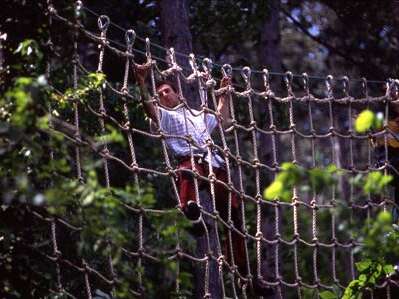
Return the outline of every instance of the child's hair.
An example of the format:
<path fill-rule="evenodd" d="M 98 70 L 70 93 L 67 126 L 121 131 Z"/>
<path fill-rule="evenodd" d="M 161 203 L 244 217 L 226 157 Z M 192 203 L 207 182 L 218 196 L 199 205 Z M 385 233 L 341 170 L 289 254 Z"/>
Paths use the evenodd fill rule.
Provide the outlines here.
<path fill-rule="evenodd" d="M 175 82 L 174 82 L 171 80 L 166 79 L 162 79 L 162 80 L 157 81 L 156 85 L 156 89 L 157 89 L 162 85 L 168 85 L 172 88 L 175 93 L 178 93 L 178 90 L 176 86 Z"/>

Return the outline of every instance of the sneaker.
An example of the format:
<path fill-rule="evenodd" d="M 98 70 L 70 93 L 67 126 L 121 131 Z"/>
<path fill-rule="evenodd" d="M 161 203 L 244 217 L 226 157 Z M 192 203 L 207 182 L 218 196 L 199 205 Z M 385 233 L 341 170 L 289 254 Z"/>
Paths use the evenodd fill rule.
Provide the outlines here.
<path fill-rule="evenodd" d="M 270 296 L 274 294 L 274 290 L 271 286 L 267 285 L 265 281 L 262 279 L 258 277 L 257 277 L 253 279 L 253 287 L 254 293 L 258 296 L 263 296 L 265 297 Z"/>
<path fill-rule="evenodd" d="M 200 221 L 201 211 L 198 205 L 195 201 L 191 201 L 190 199 L 187 204 L 183 212 L 184 212 L 185 216 L 192 222 L 195 223 L 199 223 Z"/>

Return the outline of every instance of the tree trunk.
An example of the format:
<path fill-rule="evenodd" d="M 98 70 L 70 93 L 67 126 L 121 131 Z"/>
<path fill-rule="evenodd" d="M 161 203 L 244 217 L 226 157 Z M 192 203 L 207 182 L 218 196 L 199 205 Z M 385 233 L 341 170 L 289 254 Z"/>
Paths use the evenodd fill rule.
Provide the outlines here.
<path fill-rule="evenodd" d="M 189 27 L 187 0 L 162 0 L 160 3 L 160 28 L 162 36 L 163 44 L 168 49 L 172 47 L 175 49 L 176 55 L 176 62 L 184 69 L 184 73 L 187 74 L 191 73 L 191 69 L 188 58 L 184 56 L 192 53 L 192 36 Z M 190 106 L 198 109 L 200 105 L 200 101 L 198 95 L 198 91 L 195 90 L 195 84 L 190 86 L 182 82 L 182 88 L 183 94 Z M 181 53 L 185 55 L 179 55 L 178 53 Z"/>
<path fill-rule="evenodd" d="M 278 8 L 280 4 L 280 0 L 271 0 L 270 10 L 268 15 L 264 22 L 261 34 L 259 48 L 259 60 L 262 66 L 273 72 L 282 72 L 282 60 L 280 48 L 280 29 L 279 12 Z M 275 246 L 264 244 L 262 252 L 262 265 L 261 269 L 263 278 L 270 280 L 275 280 Z M 275 238 L 275 217 L 274 208 L 267 206 L 262 210 L 262 222 L 261 229 L 264 237 L 270 240 Z M 261 134 L 260 137 L 261 161 L 270 165 L 272 161 L 272 140 L 270 135 Z M 270 82 L 272 90 L 277 94 L 282 92 L 280 77 L 272 76 Z M 262 115 L 267 115 L 266 105 L 261 102 L 260 107 Z M 268 184 L 273 179 L 271 175 L 270 177 L 263 181 L 264 185 Z M 277 291 L 275 295 L 268 296 L 267 298 L 278 298 Z M 266 129 L 269 129 L 270 122 L 265 124 Z M 276 141 L 278 146 L 278 137 Z"/>
<path fill-rule="evenodd" d="M 163 45 L 167 48 L 174 47 L 176 54 L 176 61 L 184 70 L 185 74 L 191 73 L 191 69 L 188 58 L 183 55 L 179 55 L 177 52 L 187 55 L 192 52 L 192 36 L 189 27 L 187 1 L 183 0 L 162 0 L 160 3 L 160 27 L 162 35 Z M 213 261 L 210 263 L 209 282 L 209 290 L 212 298 L 221 298 L 221 286 L 218 271 L 217 262 Z M 200 105 L 199 94 L 195 83 L 192 87 L 185 84 L 181 80 L 183 95 L 187 100 L 190 107 L 198 109 Z M 195 298 L 203 298 L 204 292 L 204 284 L 205 266 L 201 263 L 195 263 Z M 208 245 L 205 237 L 196 238 L 197 245 L 196 255 L 200 258 L 204 257 L 208 252 Z M 212 208 L 211 200 L 206 193 L 201 192 L 200 196 L 203 208 L 211 212 Z M 210 229 L 209 233 L 211 249 L 215 255 L 217 239 L 214 230 Z"/>

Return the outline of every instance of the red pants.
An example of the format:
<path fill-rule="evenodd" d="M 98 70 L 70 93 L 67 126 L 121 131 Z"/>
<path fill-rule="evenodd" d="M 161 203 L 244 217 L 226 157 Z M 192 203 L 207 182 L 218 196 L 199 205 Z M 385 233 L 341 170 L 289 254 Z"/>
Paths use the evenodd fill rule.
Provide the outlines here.
<path fill-rule="evenodd" d="M 196 201 L 195 190 L 193 176 L 190 172 L 180 171 L 178 173 L 178 187 L 181 204 L 181 208 L 184 210 L 189 200 Z M 241 235 L 233 231 L 232 232 L 232 241 L 234 258 L 235 262 L 238 267 L 241 274 L 246 276 L 245 240 Z M 227 222 L 228 214 L 228 198 L 229 190 L 222 184 L 217 182 L 214 187 L 215 189 L 215 198 L 216 208 L 223 220 Z M 240 200 L 236 193 L 231 193 L 231 216 L 235 228 L 242 231 L 242 219 L 240 216 Z M 208 177 L 209 171 L 209 166 L 206 162 L 202 163 L 195 162 L 196 169 L 201 176 Z M 221 168 L 213 168 L 213 171 L 217 179 L 227 184 L 228 180 L 227 174 L 225 170 Z M 181 160 L 177 169 L 192 169 L 191 160 L 189 158 Z M 231 254 L 227 237 L 224 237 L 223 251 L 231 263 Z M 198 180 L 199 189 L 207 188 L 208 191 L 210 191 L 209 183 L 199 179 Z"/>

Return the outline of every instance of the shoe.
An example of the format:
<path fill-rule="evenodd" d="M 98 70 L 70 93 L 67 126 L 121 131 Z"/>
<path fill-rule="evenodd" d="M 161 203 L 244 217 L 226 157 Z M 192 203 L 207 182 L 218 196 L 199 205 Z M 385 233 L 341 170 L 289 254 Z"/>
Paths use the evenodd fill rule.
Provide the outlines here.
<path fill-rule="evenodd" d="M 201 215 L 201 211 L 198 205 L 195 201 L 194 201 L 189 200 L 185 208 L 184 207 L 183 212 L 187 218 L 192 223 L 192 227 L 188 229 L 191 234 L 197 237 L 201 237 L 205 234 L 205 230 Z"/>
<path fill-rule="evenodd" d="M 273 295 L 275 293 L 273 288 L 271 286 L 267 285 L 265 281 L 261 278 L 257 277 L 253 279 L 253 287 L 254 293 L 258 296 L 263 296 L 265 297 Z"/>
<path fill-rule="evenodd" d="M 200 221 L 201 211 L 198 205 L 195 201 L 193 201 L 189 200 L 184 210 L 183 211 L 185 215 L 191 222 L 195 223 L 199 223 Z"/>

